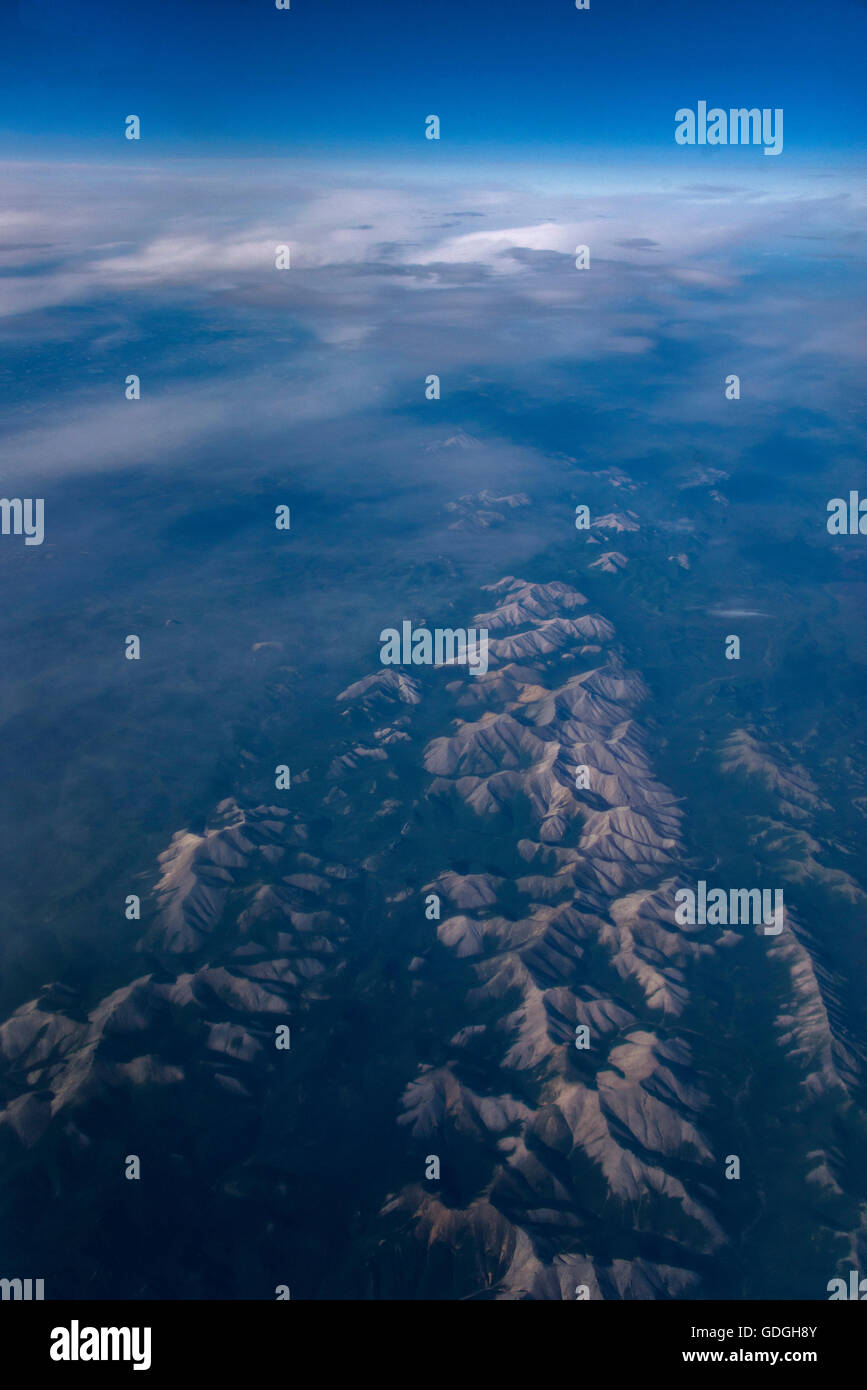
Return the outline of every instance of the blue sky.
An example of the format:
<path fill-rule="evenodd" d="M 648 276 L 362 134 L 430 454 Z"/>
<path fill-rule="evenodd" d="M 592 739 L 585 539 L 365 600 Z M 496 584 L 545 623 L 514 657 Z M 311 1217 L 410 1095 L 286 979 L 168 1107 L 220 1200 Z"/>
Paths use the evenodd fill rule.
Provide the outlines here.
<path fill-rule="evenodd" d="M 247 448 L 251 416 L 281 440 L 286 430 L 413 408 L 427 372 L 439 370 L 454 396 L 529 390 L 550 407 L 578 388 L 606 407 L 646 390 L 662 438 L 671 419 L 716 423 L 724 402 L 718 384 L 735 366 L 750 378 L 749 400 L 761 414 L 796 399 L 799 409 L 846 418 L 863 378 L 864 184 L 845 158 L 863 146 L 862 58 L 867 5 L 843 0 L 824 6 L 661 6 L 594 0 L 589 14 L 570 3 L 434 5 L 295 0 L 288 14 L 261 0 L 121 5 L 103 0 L 28 0 L 0 8 L 0 145 L 5 197 L 0 213 L 0 364 L 19 384 L 0 408 L 0 428 L 11 469 L 71 472 L 165 463 L 213 448 L 237 429 L 237 456 Z M 674 143 L 674 112 L 698 102 L 785 108 L 783 156 L 765 159 L 760 148 L 684 148 Z M 118 380 L 140 368 L 148 377 L 133 433 Z M 573 262 L 578 244 L 592 245 L 593 272 L 579 276 Z M 442 141 L 424 140 L 424 118 L 433 111 L 442 119 Z M 275 270 L 275 246 L 292 246 L 291 275 Z M 142 141 L 124 140 L 124 117 L 142 118 Z"/>
<path fill-rule="evenodd" d="M 786 160 L 805 154 L 846 159 L 863 147 L 867 101 L 863 80 L 867 6 L 862 0 L 833 0 L 829 4 L 733 1 L 718 6 L 691 0 L 591 0 L 590 12 L 577 12 L 571 0 L 442 0 L 431 5 L 400 0 L 293 0 L 290 12 L 277 11 L 271 0 L 154 0 L 136 5 L 101 0 L 5 0 L 0 19 L 0 152 L 7 156 L 82 150 L 106 159 L 130 153 L 122 134 L 126 114 L 140 115 L 147 152 L 286 154 L 419 149 L 425 115 L 439 114 L 443 138 L 434 156 L 479 150 L 489 157 L 541 150 L 560 158 L 633 154 L 645 159 L 671 155 L 675 109 L 705 99 L 711 104 L 784 107 Z M 680 152 L 685 159 L 707 158 L 708 151 Z"/>

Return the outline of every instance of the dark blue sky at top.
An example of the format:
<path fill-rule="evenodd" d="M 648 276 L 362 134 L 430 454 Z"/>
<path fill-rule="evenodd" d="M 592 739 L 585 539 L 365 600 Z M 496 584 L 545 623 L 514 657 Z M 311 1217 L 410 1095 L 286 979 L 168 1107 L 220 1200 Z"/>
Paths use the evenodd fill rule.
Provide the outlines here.
<path fill-rule="evenodd" d="M 308 151 L 417 147 L 426 114 L 437 113 L 442 121 L 441 149 L 483 149 L 487 157 L 541 149 L 571 157 L 585 150 L 671 154 L 675 108 L 705 99 L 711 104 L 785 108 L 785 151 L 855 156 L 863 146 L 867 108 L 863 75 L 867 21 L 866 0 L 794 1 L 592 0 L 590 12 L 577 12 L 571 0 L 294 0 L 290 12 L 277 11 L 270 0 L 0 0 L 0 155 L 81 149 L 106 158 L 124 151 L 123 117 L 139 114 L 147 151 L 301 153 Z"/>

